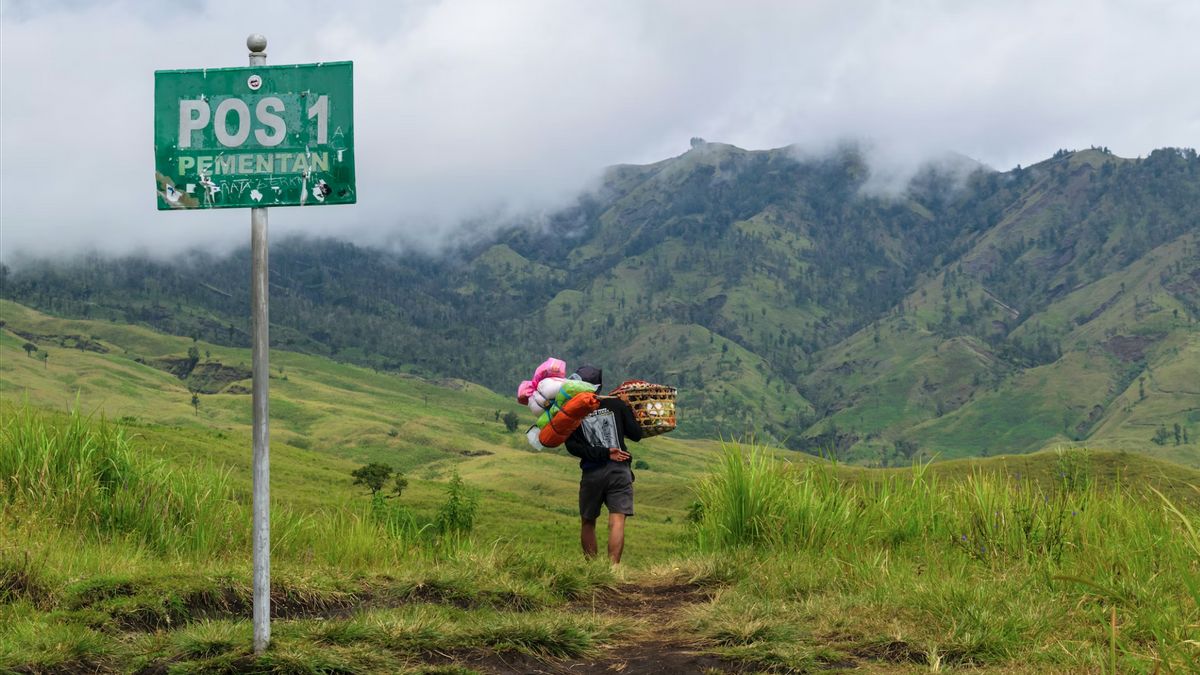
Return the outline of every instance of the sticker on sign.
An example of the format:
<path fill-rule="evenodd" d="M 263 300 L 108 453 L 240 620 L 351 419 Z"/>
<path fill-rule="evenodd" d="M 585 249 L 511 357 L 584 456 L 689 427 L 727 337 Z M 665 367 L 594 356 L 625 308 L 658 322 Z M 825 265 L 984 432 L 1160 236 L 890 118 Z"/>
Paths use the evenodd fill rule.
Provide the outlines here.
<path fill-rule="evenodd" d="M 157 201 L 159 210 L 345 204 L 356 202 L 353 135 L 353 90 L 351 61 L 331 63 L 155 72 L 155 140 Z"/>

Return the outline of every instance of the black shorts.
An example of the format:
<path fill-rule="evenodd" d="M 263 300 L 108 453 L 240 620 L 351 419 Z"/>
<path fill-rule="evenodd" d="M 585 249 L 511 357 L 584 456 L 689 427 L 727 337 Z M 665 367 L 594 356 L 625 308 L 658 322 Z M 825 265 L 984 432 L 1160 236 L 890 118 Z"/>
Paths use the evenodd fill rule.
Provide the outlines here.
<path fill-rule="evenodd" d="M 630 516 L 634 515 L 633 502 L 633 474 L 629 462 L 609 462 L 601 467 L 583 472 L 580 483 L 579 502 L 581 519 L 594 520 L 600 515 L 602 502 L 610 513 L 620 513 Z"/>

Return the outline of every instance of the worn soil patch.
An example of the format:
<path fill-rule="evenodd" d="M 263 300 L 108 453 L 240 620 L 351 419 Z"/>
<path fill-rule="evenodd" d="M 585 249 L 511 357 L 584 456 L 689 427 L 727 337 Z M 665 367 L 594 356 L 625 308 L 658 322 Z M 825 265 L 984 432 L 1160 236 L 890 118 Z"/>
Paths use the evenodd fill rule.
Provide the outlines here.
<path fill-rule="evenodd" d="M 927 664 L 928 660 L 925 652 L 910 645 L 903 641 L 894 640 L 892 641 L 861 645 L 851 650 L 855 656 L 867 659 L 898 664 L 904 663 Z"/>
<path fill-rule="evenodd" d="M 592 659 L 560 661 L 556 660 L 541 660 L 530 655 L 508 653 L 504 654 L 490 653 L 456 655 L 456 664 L 485 673 L 502 674 L 562 675 L 600 673 L 625 675 L 727 673 L 746 673 L 758 671 L 725 660 L 715 656 L 699 653 L 669 642 L 659 641 L 646 641 L 632 644 L 616 646 Z"/>
<path fill-rule="evenodd" d="M 1116 335 L 1101 344 L 1110 354 L 1124 362 L 1128 363 L 1142 360 L 1147 350 L 1158 341 L 1162 339 L 1163 335 L 1142 335 L 1130 336 Z"/>
<path fill-rule="evenodd" d="M 492 652 L 476 652 L 454 655 L 458 664 L 486 673 L 497 674 L 531 673 L 549 675 L 599 673 L 634 675 L 657 673 L 678 674 L 755 672 L 757 669 L 712 655 L 702 653 L 683 635 L 675 632 L 673 622 L 679 611 L 691 605 L 709 601 L 712 595 L 705 587 L 693 584 L 672 584 L 652 586 L 626 584 L 614 589 L 599 590 L 571 605 L 570 611 L 612 615 L 634 620 L 643 626 L 629 639 L 607 647 L 600 653 L 588 658 L 559 660 L 538 658 L 523 654 L 499 654 Z"/>
<path fill-rule="evenodd" d="M 108 353 L 109 349 L 99 342 L 81 334 L 60 335 L 48 334 L 37 334 L 10 328 L 12 333 L 30 342 L 37 344 L 54 344 L 63 348 L 73 348 L 83 351 L 89 351 L 99 353 Z"/>
<path fill-rule="evenodd" d="M 203 620 L 248 619 L 252 616 L 252 596 L 249 587 L 223 585 L 200 590 L 154 595 L 124 605 L 119 600 L 137 595 L 137 589 L 132 584 L 119 584 L 114 586 L 89 589 L 66 604 L 72 610 L 93 608 L 108 616 L 116 627 L 128 632 L 151 632 L 171 629 Z M 292 589 L 273 587 L 271 594 L 271 619 L 276 620 L 328 619 L 343 620 L 367 610 L 392 608 L 416 603 L 439 604 L 465 609 L 485 607 L 514 612 L 529 611 L 536 607 L 534 600 L 516 593 L 496 592 L 469 595 L 452 588 L 420 583 L 410 589 L 364 589 L 342 593 L 300 593 Z"/>
<path fill-rule="evenodd" d="M 134 359 L 139 362 L 169 373 L 180 379 L 188 382 L 188 388 L 193 391 L 205 394 L 213 394 L 220 393 L 233 383 L 251 378 L 252 372 L 243 365 L 233 366 L 210 360 L 201 362 L 187 358 L 163 357 L 149 360 Z"/>
<path fill-rule="evenodd" d="M 626 617 L 661 623 L 681 607 L 709 601 L 712 595 L 704 587 L 694 584 L 676 584 L 642 587 L 635 584 L 627 584 L 614 589 L 599 590 L 570 606 L 573 611 L 588 611 L 596 613 L 615 614 Z"/>

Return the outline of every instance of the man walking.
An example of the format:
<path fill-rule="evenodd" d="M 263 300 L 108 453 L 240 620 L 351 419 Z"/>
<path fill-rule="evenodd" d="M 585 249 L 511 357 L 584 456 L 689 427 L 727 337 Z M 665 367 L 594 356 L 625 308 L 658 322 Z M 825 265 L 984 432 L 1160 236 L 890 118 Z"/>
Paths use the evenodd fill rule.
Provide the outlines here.
<path fill-rule="evenodd" d="M 581 476 L 579 498 L 581 522 L 581 545 L 586 557 L 593 558 L 598 554 L 595 529 L 602 503 L 606 506 L 609 513 L 608 555 L 613 564 L 620 563 L 624 542 L 625 518 L 633 515 L 633 477 L 631 456 L 623 440 L 641 441 L 643 434 L 629 405 L 621 399 L 613 397 L 601 397 L 599 408 L 586 417 L 578 429 L 567 439 L 565 444 L 569 452 L 580 459 Z M 575 372 L 585 382 L 602 386 L 602 370 L 585 364 Z"/>

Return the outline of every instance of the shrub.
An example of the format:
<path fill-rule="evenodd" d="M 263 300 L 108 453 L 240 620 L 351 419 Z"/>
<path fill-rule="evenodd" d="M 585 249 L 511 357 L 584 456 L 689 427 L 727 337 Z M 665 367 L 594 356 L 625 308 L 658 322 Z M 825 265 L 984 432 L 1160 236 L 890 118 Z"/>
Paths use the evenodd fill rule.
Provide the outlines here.
<path fill-rule="evenodd" d="M 473 528 L 477 513 L 478 503 L 478 497 L 474 490 L 464 482 L 456 470 L 447 484 L 446 493 L 446 500 L 440 508 L 438 513 L 437 522 L 438 529 L 442 534 L 455 536 L 469 534 Z"/>

